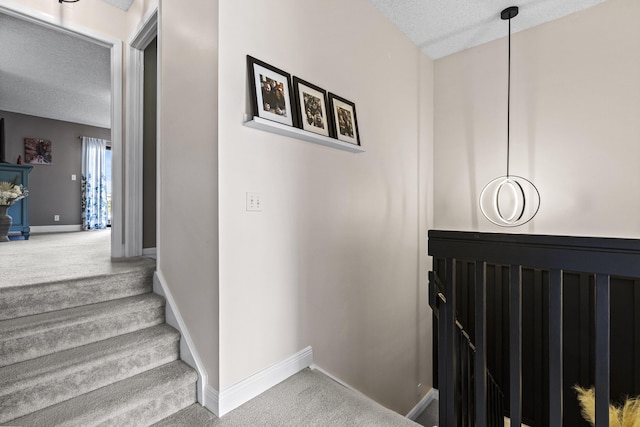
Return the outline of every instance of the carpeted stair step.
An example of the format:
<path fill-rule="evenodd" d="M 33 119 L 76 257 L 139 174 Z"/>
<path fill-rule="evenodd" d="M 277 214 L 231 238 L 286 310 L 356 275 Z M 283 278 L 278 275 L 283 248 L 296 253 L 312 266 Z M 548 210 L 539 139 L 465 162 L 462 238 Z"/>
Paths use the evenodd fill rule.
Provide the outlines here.
<path fill-rule="evenodd" d="M 80 427 L 101 426 L 148 426 L 196 402 L 196 372 L 181 361 L 175 361 L 132 377 L 46 408 L 17 419 L 11 420 L 7 425 L 16 426 L 76 426 Z"/>
<path fill-rule="evenodd" d="M 215 421 L 217 419 L 215 415 L 204 408 L 199 403 L 195 403 L 180 411 L 164 419 L 153 425 L 153 427 L 188 427 L 212 425 Z"/>
<path fill-rule="evenodd" d="M 98 341 L 164 323 L 164 299 L 158 295 L 150 293 L 127 298 L 13 319 L 0 322 L 0 367 Z"/>
<path fill-rule="evenodd" d="M 81 278 L 23 286 L 10 287 L 0 289 L 0 320 L 10 319 L 106 301 L 150 292 L 152 288 L 153 273 L 155 269 L 155 263 L 151 261 L 135 267 L 129 271 Z"/>
<path fill-rule="evenodd" d="M 180 334 L 166 323 L 138 331 L 90 344 L 0 368 L 0 423 L 13 419 L 125 379 L 176 360 L 178 359 Z"/>

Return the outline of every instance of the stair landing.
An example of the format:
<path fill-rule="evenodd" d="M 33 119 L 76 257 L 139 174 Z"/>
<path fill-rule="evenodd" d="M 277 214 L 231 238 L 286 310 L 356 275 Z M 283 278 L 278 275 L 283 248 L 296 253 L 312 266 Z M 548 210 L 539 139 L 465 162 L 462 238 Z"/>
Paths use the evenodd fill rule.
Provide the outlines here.
<path fill-rule="evenodd" d="M 2 288 L 35 284 L 40 283 L 130 271 L 144 265 L 155 266 L 155 260 L 141 257 L 128 259 L 124 261 L 112 260 L 110 243 L 111 239 L 111 229 L 76 232 L 36 234 L 31 234 L 30 240 L 18 240 L 0 243 L 0 257 L 5 267 L 0 270 L 0 293 Z"/>

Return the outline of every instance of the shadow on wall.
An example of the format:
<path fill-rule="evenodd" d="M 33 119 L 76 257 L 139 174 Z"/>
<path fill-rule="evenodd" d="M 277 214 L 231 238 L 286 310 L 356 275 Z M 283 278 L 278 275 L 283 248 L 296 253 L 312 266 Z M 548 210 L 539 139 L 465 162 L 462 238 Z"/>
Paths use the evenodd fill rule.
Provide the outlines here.
<path fill-rule="evenodd" d="M 477 230 L 478 228 L 478 199 L 479 199 L 477 183 L 477 171 L 476 166 L 477 158 L 475 149 L 476 141 L 474 137 L 475 133 L 475 124 L 473 118 L 473 116 L 467 108 L 463 111 L 465 127 L 465 134 L 467 158 L 467 170 L 469 182 L 470 210 L 470 217 L 472 229 Z M 464 105 L 471 105 L 471 99 L 467 99 Z M 463 93 L 467 94 L 471 93 L 471 90 L 467 90 Z"/>

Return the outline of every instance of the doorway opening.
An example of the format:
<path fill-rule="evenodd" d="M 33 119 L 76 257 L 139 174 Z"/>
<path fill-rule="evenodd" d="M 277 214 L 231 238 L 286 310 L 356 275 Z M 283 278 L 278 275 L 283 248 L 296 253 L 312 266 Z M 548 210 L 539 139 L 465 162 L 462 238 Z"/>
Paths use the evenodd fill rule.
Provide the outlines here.
<path fill-rule="evenodd" d="M 55 9 L 53 14 L 58 13 L 60 15 L 50 15 L 37 9 L 13 2 L 7 3 L 0 1 L 0 14 L 8 16 L 29 24 L 33 27 L 41 30 L 53 30 L 48 33 L 59 35 L 59 38 L 78 39 L 108 50 L 108 87 L 100 94 L 111 97 L 106 113 L 110 118 L 110 140 L 112 141 L 111 164 L 110 216 L 111 227 L 110 248 L 111 257 L 120 258 L 124 256 L 124 243 L 129 240 L 124 236 L 124 225 L 123 170 L 122 135 L 123 125 L 122 121 L 123 115 L 122 41 L 112 36 L 105 35 L 94 30 L 63 19 L 62 10 Z M 64 79 L 51 78 L 52 67 L 44 66 L 40 67 L 32 66 L 28 68 L 37 71 L 43 70 L 45 76 L 41 80 L 49 83 L 60 80 L 68 81 Z M 76 123 L 73 118 L 57 117 L 53 114 L 31 114 L 37 117 L 42 117 Z M 67 108 L 57 108 L 56 111 L 68 113 L 82 107 L 82 102 L 72 104 Z M 91 85 L 87 84 L 87 97 L 94 96 L 96 92 Z M 7 51 L 16 57 L 27 49 L 14 49 Z M 74 61 L 63 55 L 70 64 L 82 63 L 89 66 L 85 61 Z M 24 39 L 20 43 L 13 46 L 24 46 Z M 42 225 L 43 230 L 54 226 Z M 40 104 L 47 105 L 51 104 L 40 100 Z M 49 92 L 42 90 L 41 94 Z M 72 53 L 77 51 L 71 48 Z M 84 123 L 91 125 L 90 121 Z"/>

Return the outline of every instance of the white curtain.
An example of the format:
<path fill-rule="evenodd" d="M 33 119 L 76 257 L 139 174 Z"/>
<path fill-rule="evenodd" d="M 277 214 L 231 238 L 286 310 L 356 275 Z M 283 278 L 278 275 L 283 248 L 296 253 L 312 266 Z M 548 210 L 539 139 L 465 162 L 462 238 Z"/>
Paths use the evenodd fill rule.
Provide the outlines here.
<path fill-rule="evenodd" d="M 82 137 L 82 230 L 103 229 L 107 228 L 107 198 L 106 175 L 106 149 L 107 141 L 101 139 L 86 137 Z"/>

